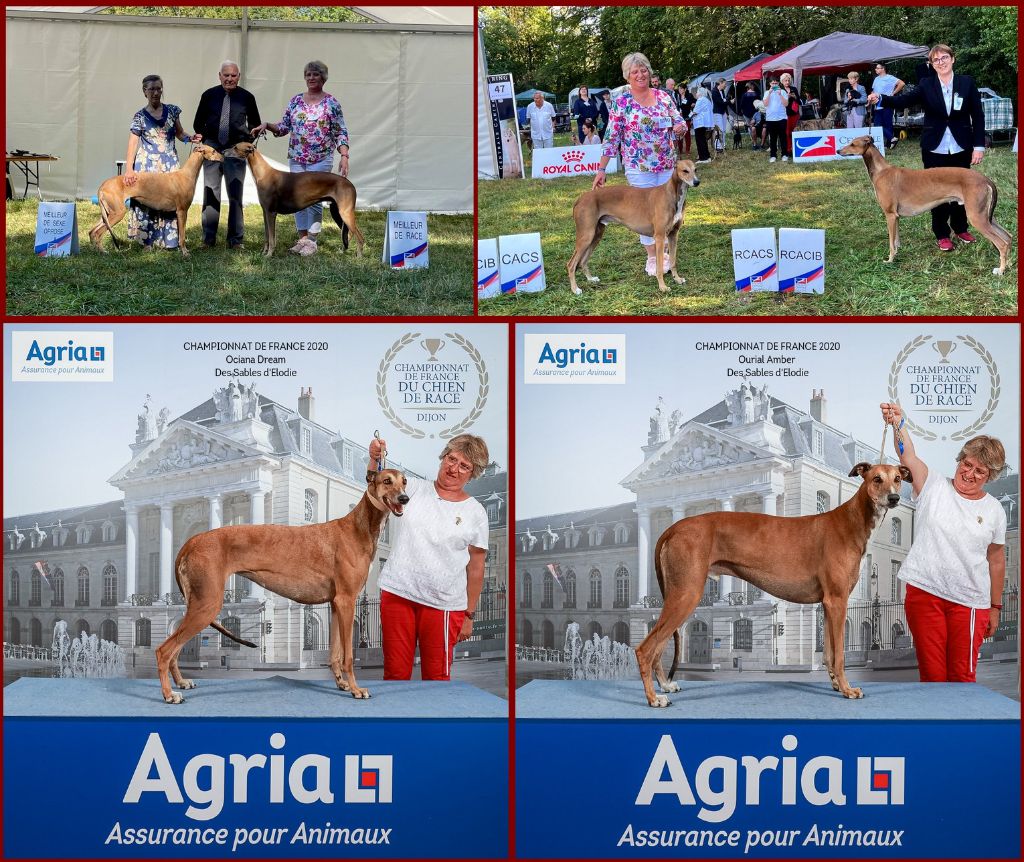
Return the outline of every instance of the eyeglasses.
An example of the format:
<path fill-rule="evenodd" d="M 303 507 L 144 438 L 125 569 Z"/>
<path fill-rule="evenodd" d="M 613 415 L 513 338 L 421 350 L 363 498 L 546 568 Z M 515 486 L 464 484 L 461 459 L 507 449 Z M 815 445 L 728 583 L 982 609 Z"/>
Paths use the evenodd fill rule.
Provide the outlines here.
<path fill-rule="evenodd" d="M 449 454 L 444 457 L 443 462 L 445 465 L 451 468 L 455 468 L 460 474 L 467 474 L 473 471 L 473 465 L 465 462 L 452 454 Z"/>
<path fill-rule="evenodd" d="M 988 468 L 981 465 L 977 465 L 973 462 L 965 458 L 960 461 L 961 471 L 966 475 L 981 479 L 987 478 L 990 472 Z"/>
<path fill-rule="evenodd" d="M 949 61 L 953 58 L 947 54 L 939 54 L 932 57 L 932 63 Z"/>

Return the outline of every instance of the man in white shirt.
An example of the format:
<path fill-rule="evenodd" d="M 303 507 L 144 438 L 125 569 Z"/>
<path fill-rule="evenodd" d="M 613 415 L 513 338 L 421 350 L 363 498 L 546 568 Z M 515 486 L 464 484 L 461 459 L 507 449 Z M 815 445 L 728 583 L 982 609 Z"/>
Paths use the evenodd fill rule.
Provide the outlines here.
<path fill-rule="evenodd" d="M 535 91 L 532 104 L 527 107 L 527 117 L 530 123 L 530 130 L 532 145 L 534 149 L 553 146 L 555 111 L 552 105 L 545 100 L 543 94 L 539 91 Z"/>
<path fill-rule="evenodd" d="M 872 92 L 880 95 L 891 96 L 900 92 L 906 86 L 904 81 L 888 73 L 884 63 L 878 62 L 875 67 L 875 77 L 872 83 Z M 874 122 L 883 128 L 883 138 L 887 147 L 895 146 L 898 140 L 894 135 L 893 124 L 893 109 L 876 106 L 874 113 Z"/>

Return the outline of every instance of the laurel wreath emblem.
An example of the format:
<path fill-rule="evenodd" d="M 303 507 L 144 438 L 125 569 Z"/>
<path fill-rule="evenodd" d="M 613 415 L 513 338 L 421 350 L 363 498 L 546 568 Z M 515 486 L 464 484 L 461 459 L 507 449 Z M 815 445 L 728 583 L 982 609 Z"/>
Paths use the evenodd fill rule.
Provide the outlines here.
<path fill-rule="evenodd" d="M 471 342 L 459 333 L 445 333 L 446 338 L 466 351 L 473 363 L 479 378 L 479 387 L 474 405 L 467 416 L 455 425 L 437 432 L 437 436 L 442 439 L 447 439 L 458 435 L 473 425 L 481 415 L 489 393 L 489 375 L 484 361 L 480 353 Z M 420 439 L 426 437 L 426 432 L 407 423 L 397 415 L 390 403 L 387 392 L 387 374 L 396 356 L 420 336 L 420 332 L 406 334 L 394 342 L 381 360 L 376 379 L 376 389 L 378 401 L 387 419 L 397 428 L 415 439 Z"/>
<path fill-rule="evenodd" d="M 955 337 L 972 349 L 981 359 L 989 373 L 991 384 L 988 402 L 980 417 L 967 427 L 950 434 L 950 439 L 955 440 L 967 439 L 987 424 L 993 416 L 1000 397 L 1001 383 L 998 367 L 991 353 L 976 339 L 968 335 L 959 335 Z M 888 391 L 890 400 L 899 403 L 898 387 L 900 370 L 909 356 L 933 337 L 923 335 L 915 338 L 906 345 L 899 353 L 891 366 L 888 381 Z M 931 441 L 937 439 L 937 434 L 916 424 L 906 412 L 904 418 L 909 429 L 919 435 L 922 439 Z"/>

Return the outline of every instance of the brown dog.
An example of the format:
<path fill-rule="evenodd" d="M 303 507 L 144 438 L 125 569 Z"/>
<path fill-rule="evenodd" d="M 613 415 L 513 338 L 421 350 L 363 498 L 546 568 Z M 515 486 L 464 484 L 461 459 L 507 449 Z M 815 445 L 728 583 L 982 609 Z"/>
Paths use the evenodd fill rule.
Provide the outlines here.
<path fill-rule="evenodd" d="M 806 604 L 822 602 L 825 616 L 824 660 L 834 689 L 850 699 L 863 697 L 861 689 L 851 687 L 845 675 L 843 635 L 848 598 L 859 578 L 859 567 L 872 531 L 887 510 L 899 505 L 901 481 L 913 482 L 909 469 L 899 465 L 870 465 L 863 461 L 852 468 L 850 476 L 860 475 L 864 482 L 848 502 L 827 513 L 800 517 L 782 517 L 742 512 L 714 512 L 679 520 L 661 535 L 655 550 L 655 569 L 664 597 L 664 608 L 650 633 L 635 650 L 648 704 L 653 707 L 667 707 L 668 697 L 654 694 L 652 672 L 656 674 L 663 692 L 679 692 L 679 684 L 670 681 L 677 666 L 680 645 L 678 629 L 698 605 L 710 570 L 730 573 L 783 600 Z M 661 666 L 661 656 L 670 635 L 675 641 L 672 667 L 667 678 Z"/>
<path fill-rule="evenodd" d="M 265 234 L 264 256 L 273 256 L 276 244 L 276 218 L 278 214 L 293 214 L 321 202 L 328 203 L 332 217 L 342 232 L 343 246 L 347 250 L 349 246 L 349 230 L 354 234 L 357 245 L 357 256 L 362 257 L 364 238 L 356 223 L 355 207 L 356 201 L 356 188 L 347 178 L 330 172 L 317 171 L 300 173 L 289 173 L 276 170 L 269 165 L 253 143 L 242 142 L 225 152 L 226 157 L 246 158 L 257 188 L 258 196 L 264 214 Z"/>
<path fill-rule="evenodd" d="M 338 687 L 358 698 L 369 698 L 368 690 L 358 687 L 353 668 L 352 633 L 357 595 L 365 585 L 376 551 L 381 526 L 390 513 L 400 517 L 409 498 L 405 493 L 406 477 L 398 470 L 367 471 L 367 490 L 357 505 L 345 517 L 320 524 L 301 526 L 267 525 L 224 526 L 192 537 L 182 546 L 175 563 L 176 580 L 188 606 L 179 627 L 155 650 L 163 698 L 169 704 L 182 703 L 182 695 L 171 691 L 170 674 L 180 689 L 193 689 L 196 682 L 183 678 L 178 666 L 178 655 L 187 641 L 208 626 L 250 648 L 256 645 L 236 636 L 215 621 L 223 602 L 226 580 L 236 572 L 284 597 L 306 604 L 331 603 L 331 665 Z"/>
<path fill-rule="evenodd" d="M 102 244 L 102 233 L 105 228 L 110 234 L 116 248 L 120 248 L 120 242 L 111 228 L 121 221 L 128 211 L 125 205 L 126 198 L 160 211 L 176 211 L 179 247 L 183 256 L 190 256 L 186 248 L 185 231 L 188 209 L 194 197 L 196 183 L 203 160 L 223 161 L 221 154 L 210 146 L 196 143 L 192 152 L 180 168 L 166 173 L 142 172 L 136 174 L 137 182 L 131 186 L 124 184 L 125 176 L 117 176 L 107 179 L 99 186 L 97 197 L 102 219 L 89 232 L 91 243 L 100 251 L 104 251 Z"/>
<path fill-rule="evenodd" d="M 655 237 L 656 275 L 661 292 L 669 291 L 664 279 L 663 263 L 666 241 L 668 245 L 669 268 L 677 285 L 686 282 L 676 271 L 676 252 L 678 232 L 682 225 L 687 187 L 699 185 L 694 161 L 679 160 L 668 182 L 657 188 L 639 188 L 623 185 L 602 187 L 583 193 L 574 204 L 573 215 L 576 226 L 576 241 L 575 250 L 567 265 L 570 287 L 575 295 L 582 293 L 576 282 L 576 270 L 579 266 L 589 282 L 596 283 L 600 280 L 591 274 L 588 267 L 589 259 L 603 236 L 605 226 L 610 223 L 621 223 L 636 233 Z"/>
<path fill-rule="evenodd" d="M 899 245 L 899 217 L 920 214 L 944 203 L 955 202 L 964 205 L 969 223 L 991 242 L 999 252 L 999 266 L 991 271 L 996 275 L 1004 274 L 1012 241 L 1011 235 L 993 219 L 998 193 L 995 183 L 983 174 L 966 168 L 952 167 L 913 169 L 892 166 L 881 155 L 870 136 L 860 136 L 838 151 L 842 155 L 862 155 L 879 204 L 887 221 L 889 240 L 889 256 L 885 262 L 892 263 Z"/>

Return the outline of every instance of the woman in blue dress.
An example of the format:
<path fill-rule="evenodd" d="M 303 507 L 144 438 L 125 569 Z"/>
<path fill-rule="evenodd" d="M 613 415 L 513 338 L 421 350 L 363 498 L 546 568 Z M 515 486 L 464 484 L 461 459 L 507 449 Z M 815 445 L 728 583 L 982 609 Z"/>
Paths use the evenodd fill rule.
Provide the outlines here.
<path fill-rule="evenodd" d="M 168 172 L 180 167 L 175 147 L 175 140 L 198 142 L 202 136 L 187 136 L 179 122 L 181 109 L 174 105 L 162 104 L 163 82 L 159 75 L 148 75 L 143 80 L 142 85 L 147 104 L 135 114 L 131 125 L 127 151 L 125 185 L 134 185 L 136 174 L 140 172 Z M 175 212 L 162 212 L 133 202 L 129 218 L 128 237 L 149 249 L 155 248 L 176 249 L 178 245 L 178 232 Z"/>

